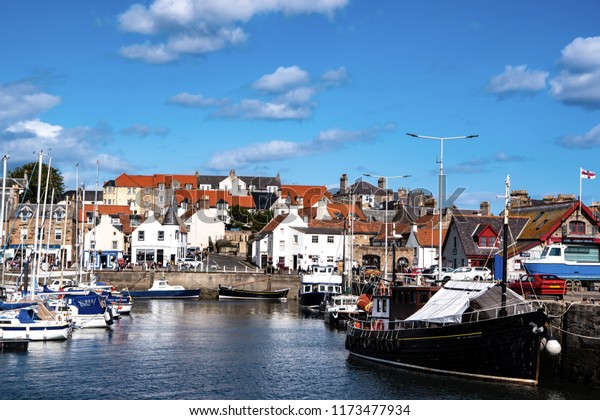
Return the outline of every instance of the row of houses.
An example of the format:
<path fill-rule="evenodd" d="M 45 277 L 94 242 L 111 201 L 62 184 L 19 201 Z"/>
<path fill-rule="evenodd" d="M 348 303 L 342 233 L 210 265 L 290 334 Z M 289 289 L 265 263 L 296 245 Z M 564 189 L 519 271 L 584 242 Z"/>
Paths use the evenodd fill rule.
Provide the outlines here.
<path fill-rule="evenodd" d="M 228 176 L 177 175 L 122 175 L 104 183 L 102 191 L 70 191 L 58 203 L 42 205 L 20 202 L 27 180 L 7 180 L 2 237 L 4 262 L 24 260 L 38 244 L 47 263 L 69 266 L 80 263 L 87 267 L 114 268 L 119 262 L 167 264 L 177 262 L 190 252 L 216 251 L 218 242 L 224 241 L 230 250 L 247 257 L 250 262 L 263 269 L 270 264 L 291 270 L 305 269 L 312 264 L 341 264 L 347 270 L 356 265 L 377 265 L 389 271 L 438 264 L 439 231 L 441 219 L 443 264 L 450 267 L 482 265 L 493 269 L 493 259 L 503 250 L 502 233 L 503 217 L 491 215 L 485 201 L 477 210 L 446 209 L 440 219 L 433 195 L 423 190 L 388 189 L 382 177 L 376 186 L 360 179 L 350 185 L 346 174 L 341 176 L 339 189 L 329 191 L 325 186 L 282 185 L 280 177 L 238 176 L 232 169 Z M 539 252 L 544 245 L 553 242 L 599 241 L 598 206 L 581 204 L 572 196 L 545 197 L 541 200 L 532 200 L 523 189 L 511 193 L 510 237 L 508 247 L 511 272 L 518 272 L 522 266 L 522 259 Z"/>

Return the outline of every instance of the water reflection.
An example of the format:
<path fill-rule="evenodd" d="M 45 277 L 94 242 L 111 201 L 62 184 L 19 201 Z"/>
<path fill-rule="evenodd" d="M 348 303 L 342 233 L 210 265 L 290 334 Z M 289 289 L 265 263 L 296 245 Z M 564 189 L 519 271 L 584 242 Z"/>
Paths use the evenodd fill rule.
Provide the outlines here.
<path fill-rule="evenodd" d="M 277 302 L 138 300 L 132 314 L 117 321 L 111 330 L 79 330 L 65 343 L 31 343 L 27 353 L 2 355 L 3 380 L 0 384 L 0 395 L 7 399 L 316 399 L 562 399 L 599 399 L 600 391 L 554 384 L 538 387 L 498 384 L 445 377 L 403 370 L 349 357 L 344 347 L 345 332 L 329 328 L 320 318 L 300 312 L 295 301 Z"/>

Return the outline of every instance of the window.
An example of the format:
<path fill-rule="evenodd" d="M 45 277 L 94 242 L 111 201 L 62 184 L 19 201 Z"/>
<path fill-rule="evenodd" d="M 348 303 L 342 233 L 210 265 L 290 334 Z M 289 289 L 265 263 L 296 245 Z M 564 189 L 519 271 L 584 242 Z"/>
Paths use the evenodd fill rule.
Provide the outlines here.
<path fill-rule="evenodd" d="M 144 241 L 145 239 L 145 232 L 143 231 L 139 231 L 138 234 L 138 240 L 140 241 Z"/>
<path fill-rule="evenodd" d="M 62 239 L 62 228 L 56 228 L 55 231 L 55 240 L 57 241 L 61 241 Z"/>
<path fill-rule="evenodd" d="M 279 249 L 280 251 L 284 251 L 285 249 L 285 241 L 281 240 L 280 242 L 279 240 Z"/>
<path fill-rule="evenodd" d="M 158 186 L 159 191 L 164 191 L 165 187 L 165 184 L 163 183 L 159 183 Z"/>
<path fill-rule="evenodd" d="M 164 231 L 158 231 L 158 240 L 160 241 L 164 241 Z"/>
<path fill-rule="evenodd" d="M 318 237 L 317 235 L 313 235 L 312 238 L 312 243 L 318 243 Z"/>
<path fill-rule="evenodd" d="M 21 230 L 20 237 L 22 240 L 26 240 L 28 235 L 28 229 L 26 227 L 22 227 Z"/>
<path fill-rule="evenodd" d="M 29 209 L 24 209 L 26 210 L 21 211 L 20 216 L 21 220 L 24 222 L 31 218 L 33 214 Z"/>
<path fill-rule="evenodd" d="M 561 249 L 559 248 L 551 248 L 549 254 L 549 256 L 561 256 Z"/>
<path fill-rule="evenodd" d="M 192 188 L 192 184 L 188 184 L 190 183 L 186 184 L 185 185 L 185 189 L 187 190 L 191 190 Z"/>
<path fill-rule="evenodd" d="M 327 243 L 334 243 L 334 237 L 332 236 L 327 236 Z"/>
<path fill-rule="evenodd" d="M 299 239 L 298 235 L 293 235 L 294 243 L 294 244 L 298 244 L 298 239 Z"/>
<path fill-rule="evenodd" d="M 496 245 L 496 237 L 494 236 L 480 236 L 478 241 L 478 245 L 481 247 L 495 247 Z"/>
<path fill-rule="evenodd" d="M 57 210 L 54 215 L 56 220 L 58 221 L 62 221 L 65 215 L 65 212 L 62 210 Z"/>
<path fill-rule="evenodd" d="M 118 248 L 118 242 L 116 241 L 112 241 L 112 248 L 113 250 L 117 250 Z"/>
<path fill-rule="evenodd" d="M 582 221 L 571 221 L 569 224 L 569 228 L 570 234 L 579 235 L 585 235 L 585 223 Z"/>

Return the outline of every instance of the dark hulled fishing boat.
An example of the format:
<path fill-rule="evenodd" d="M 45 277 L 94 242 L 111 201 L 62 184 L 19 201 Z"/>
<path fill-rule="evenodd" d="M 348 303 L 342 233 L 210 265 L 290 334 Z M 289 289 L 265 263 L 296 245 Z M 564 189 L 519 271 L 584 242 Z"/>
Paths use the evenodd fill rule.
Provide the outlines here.
<path fill-rule="evenodd" d="M 218 290 L 218 299 L 259 300 L 266 300 L 283 301 L 287 300 L 287 296 L 290 289 L 270 290 L 256 290 L 242 289 L 219 285 Z"/>
<path fill-rule="evenodd" d="M 345 345 L 351 355 L 408 368 L 430 372 L 485 379 L 533 384 L 538 384 L 539 352 L 545 336 L 548 319 L 543 310 L 506 287 L 507 270 L 508 214 L 509 181 L 507 177 L 505 203 L 503 250 L 504 264 L 501 282 L 449 281 L 419 310 L 404 320 L 398 317 L 396 307 L 401 304 L 400 288 L 392 287 L 373 295 L 372 316 L 365 321 L 356 321 L 349 324 Z M 560 351 L 560 346 L 554 341 L 551 352 Z"/>
<path fill-rule="evenodd" d="M 511 291 L 507 291 L 510 297 L 505 307 L 506 316 L 498 303 L 502 294 L 500 284 L 450 281 L 439 290 L 423 308 L 404 321 L 388 317 L 395 304 L 395 288 L 391 287 L 391 294 L 384 296 L 374 296 L 373 315 L 368 321 L 358 321 L 349 324 L 346 341 L 346 347 L 352 355 L 403 367 L 439 373 L 536 384 L 538 380 L 538 354 L 547 318 L 541 310 L 533 308 L 532 304 Z"/>

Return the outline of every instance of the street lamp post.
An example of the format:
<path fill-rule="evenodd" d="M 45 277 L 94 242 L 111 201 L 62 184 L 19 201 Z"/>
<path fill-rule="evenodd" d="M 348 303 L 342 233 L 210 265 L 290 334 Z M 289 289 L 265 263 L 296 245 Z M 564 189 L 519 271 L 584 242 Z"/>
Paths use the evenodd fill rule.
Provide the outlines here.
<path fill-rule="evenodd" d="M 408 136 L 425 139 L 436 140 L 440 140 L 440 157 L 439 162 L 440 166 L 438 207 L 439 211 L 439 228 L 438 261 L 438 282 L 441 283 L 442 279 L 442 217 L 443 205 L 445 200 L 443 182 L 443 142 L 446 140 L 452 140 L 476 138 L 479 135 L 472 135 L 452 137 L 439 137 L 425 136 L 412 133 L 406 133 Z"/>
<path fill-rule="evenodd" d="M 387 214 L 387 197 L 388 179 L 408 178 L 412 175 L 388 176 L 381 176 L 370 174 L 363 174 L 363 176 L 380 179 L 383 178 L 385 181 L 386 200 L 384 216 L 385 234 L 385 251 L 384 264 L 384 280 L 387 280 L 388 254 L 388 237 Z"/>

